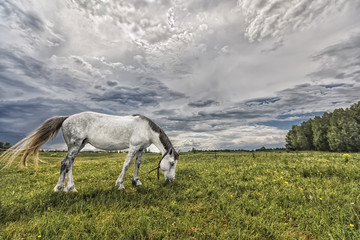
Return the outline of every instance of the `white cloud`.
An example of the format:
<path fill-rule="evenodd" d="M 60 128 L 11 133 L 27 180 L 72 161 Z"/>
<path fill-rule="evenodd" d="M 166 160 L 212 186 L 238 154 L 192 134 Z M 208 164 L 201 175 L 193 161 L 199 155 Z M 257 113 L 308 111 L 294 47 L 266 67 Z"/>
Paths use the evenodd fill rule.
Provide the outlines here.
<path fill-rule="evenodd" d="M 174 144 L 177 149 L 181 149 L 183 151 L 188 151 L 192 149 L 192 147 L 199 149 L 209 150 L 224 149 L 246 149 L 255 147 L 258 148 L 265 146 L 277 145 L 280 146 L 285 143 L 284 139 L 287 131 L 278 129 L 274 127 L 262 126 L 260 125 L 244 126 L 231 127 L 222 131 L 197 133 L 195 132 L 179 132 L 177 131 L 173 133 Z"/>
<path fill-rule="evenodd" d="M 247 25 L 245 33 L 250 42 L 259 41 L 268 38 L 273 38 L 280 39 L 289 32 L 301 31 L 315 26 L 324 20 L 328 16 L 342 10 L 349 1 L 343 0 L 328 1 L 318 0 L 238 0 L 238 6 L 244 14 Z"/>

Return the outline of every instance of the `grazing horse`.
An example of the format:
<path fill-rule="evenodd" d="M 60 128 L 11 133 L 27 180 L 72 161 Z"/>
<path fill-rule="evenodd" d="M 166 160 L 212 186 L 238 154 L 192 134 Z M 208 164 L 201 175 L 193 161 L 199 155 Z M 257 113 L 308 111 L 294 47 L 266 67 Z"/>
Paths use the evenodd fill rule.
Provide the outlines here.
<path fill-rule="evenodd" d="M 20 141 L 7 151 L 3 156 L 10 159 L 9 163 L 15 159 L 21 152 L 25 152 L 22 158 L 23 165 L 26 166 L 29 155 L 34 155 L 36 165 L 37 163 L 39 148 L 51 138 L 55 138 L 60 129 L 62 130 L 64 139 L 68 148 L 67 156 L 61 161 L 61 166 L 58 183 L 53 190 L 58 191 L 72 192 L 76 191 L 73 179 L 72 172 L 73 163 L 78 153 L 87 143 L 97 148 L 105 150 L 118 150 L 129 149 L 122 171 L 115 184 L 121 190 L 125 189 L 123 183 L 126 173 L 135 155 L 135 171 L 132 180 L 132 184 L 137 186 L 142 184 L 139 179 L 139 170 L 143 150 L 153 144 L 161 151 L 162 157 L 156 169 L 160 168 L 163 172 L 166 181 L 170 182 L 174 180 L 177 161 L 179 157 L 168 137 L 162 129 L 151 120 L 143 115 L 119 116 L 109 115 L 91 112 L 84 112 L 69 116 L 58 116 L 49 119 L 29 136 Z M 65 179 L 67 176 L 67 187 L 65 187 Z"/>

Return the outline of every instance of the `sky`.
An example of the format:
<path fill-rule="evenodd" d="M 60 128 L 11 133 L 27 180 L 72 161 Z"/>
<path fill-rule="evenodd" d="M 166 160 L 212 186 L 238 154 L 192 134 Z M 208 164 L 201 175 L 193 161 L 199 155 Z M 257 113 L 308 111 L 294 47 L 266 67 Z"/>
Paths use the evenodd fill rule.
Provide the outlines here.
<path fill-rule="evenodd" d="M 85 111 L 92 111 L 117 115 L 144 114 L 164 129 L 178 151 L 187 151 L 193 148 L 206 150 L 223 149 L 254 149 L 262 147 L 285 147 L 285 134 L 293 125 L 338 108 L 345 108 L 360 100 L 360 0 L 195 0 L 138 0 L 126 1 L 104 0 L 68 0 L 58 1 L 36 0 L 1 0 L 0 8 L 0 141 L 14 143 L 26 136 L 51 116 L 66 116 Z M 56 149 L 66 148 L 62 136 L 46 144 L 43 148 Z"/>

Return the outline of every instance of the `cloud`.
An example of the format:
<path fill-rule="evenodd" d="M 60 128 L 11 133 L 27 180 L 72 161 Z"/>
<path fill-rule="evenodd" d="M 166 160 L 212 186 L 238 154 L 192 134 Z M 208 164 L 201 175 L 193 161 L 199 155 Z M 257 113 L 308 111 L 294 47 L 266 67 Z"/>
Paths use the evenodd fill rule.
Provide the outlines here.
<path fill-rule="evenodd" d="M 6 18 L 8 23 L 12 23 L 16 22 L 20 28 L 26 30 L 39 31 L 43 31 L 44 29 L 44 24 L 42 20 L 37 16 L 37 14 L 31 11 L 30 10 L 26 11 L 21 8 L 15 3 L 11 1 L 5 0 L 0 3 L 0 7 L 2 11 L 6 17 L 5 16 L 5 20 Z"/>
<path fill-rule="evenodd" d="M 25 137 L 26 135 L 30 133 L 38 127 L 47 119 L 54 116 L 67 116 L 89 109 L 85 105 L 80 102 L 62 99 L 47 99 L 39 97 L 25 100 L 0 100 L 0 141 L 9 141 L 14 143 Z M 62 137 L 58 137 L 56 142 L 63 142 Z"/>
<path fill-rule="evenodd" d="M 180 98 L 184 98 L 185 96 L 184 94 L 175 92 L 170 90 L 166 88 L 158 89 L 151 86 L 147 87 L 149 88 L 141 88 L 137 87 L 133 88 L 125 87 L 115 87 L 101 94 L 91 94 L 90 96 L 91 100 L 98 102 L 114 102 L 118 103 L 127 107 L 137 108 L 147 106 L 157 106 L 161 102 L 168 101 L 172 101 Z"/>
<path fill-rule="evenodd" d="M 269 0 L 238 0 L 238 7 L 244 15 L 246 23 L 245 35 L 249 40 L 250 42 L 261 41 L 268 38 L 275 38 L 277 42 L 283 38 L 283 36 L 289 32 L 302 31 L 315 25 L 322 21 L 328 16 L 344 9 L 349 2 L 344 0 L 339 0 L 328 2 L 320 0 Z M 359 5 L 354 3 L 350 5 L 358 6 Z"/>
<path fill-rule="evenodd" d="M 199 100 L 194 102 L 190 102 L 188 105 L 188 106 L 193 107 L 199 108 L 206 107 L 216 104 L 219 104 L 219 102 L 209 99 L 211 100 Z"/>
<path fill-rule="evenodd" d="M 266 145 L 280 146 L 284 144 L 284 140 L 287 130 L 282 130 L 272 127 L 257 125 L 251 126 L 240 126 L 228 128 L 226 130 L 218 132 L 208 132 L 200 134 L 188 132 L 176 132 L 176 138 L 174 135 L 174 146 L 181 150 L 188 150 L 194 148 L 209 150 L 224 149 L 248 149 L 259 148 Z"/>
<path fill-rule="evenodd" d="M 319 70 L 313 73 L 309 74 L 314 82 L 321 82 L 328 83 L 331 81 L 332 84 L 340 84 L 344 81 L 348 82 L 348 80 L 354 81 L 360 84 L 360 31 L 342 42 L 328 47 L 321 51 L 320 53 L 313 56 L 313 60 L 320 62 Z"/>
<path fill-rule="evenodd" d="M 63 1 L 59 2 L 43 1 L 16 2 L 5 0 L 0 3 L 0 56 L 0 108 L 1 112 L 0 127 L 12 141 L 29 132 L 47 118 L 56 115 L 67 115 L 87 110 L 119 115 L 141 113 L 151 118 L 163 128 L 182 150 L 197 148 L 236 148 L 270 146 L 279 146 L 284 143 L 283 136 L 287 128 L 317 114 L 339 107 L 346 107 L 358 100 L 359 84 L 359 4 L 355 1 L 335 0 L 328 3 L 320 0 L 285 0 L 193 1 Z"/>

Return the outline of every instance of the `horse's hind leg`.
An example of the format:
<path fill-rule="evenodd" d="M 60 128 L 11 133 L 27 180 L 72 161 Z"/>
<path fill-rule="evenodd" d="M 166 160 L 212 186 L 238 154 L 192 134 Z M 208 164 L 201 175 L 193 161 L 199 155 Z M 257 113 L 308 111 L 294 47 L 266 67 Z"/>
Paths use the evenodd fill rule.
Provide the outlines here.
<path fill-rule="evenodd" d="M 142 185 L 142 184 L 139 179 L 138 177 L 140 165 L 141 163 L 141 158 L 143 154 L 143 151 L 141 150 L 136 153 L 135 164 L 135 169 L 134 174 L 132 180 L 132 185 L 137 186 Z"/>
<path fill-rule="evenodd" d="M 72 173 L 73 161 L 71 165 L 71 166 L 68 172 L 67 173 L 67 188 L 64 190 L 67 192 L 76 192 L 76 191 L 73 179 Z"/>
<path fill-rule="evenodd" d="M 78 144 L 74 144 L 68 147 L 68 152 L 66 156 L 61 162 L 61 167 L 59 177 L 58 184 L 55 186 L 54 191 L 76 191 L 73 180 L 72 175 L 72 168 L 75 158 L 80 150 L 82 149 L 83 145 L 82 143 Z M 65 178 L 66 174 L 68 178 L 68 186 L 69 187 L 65 188 Z"/>

